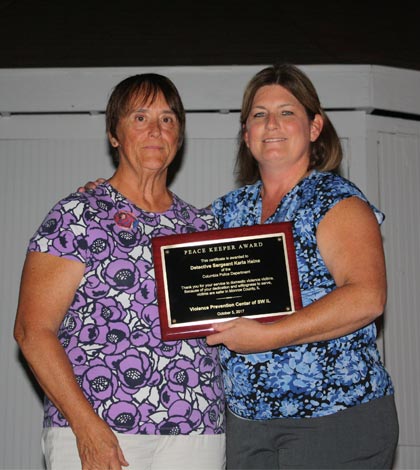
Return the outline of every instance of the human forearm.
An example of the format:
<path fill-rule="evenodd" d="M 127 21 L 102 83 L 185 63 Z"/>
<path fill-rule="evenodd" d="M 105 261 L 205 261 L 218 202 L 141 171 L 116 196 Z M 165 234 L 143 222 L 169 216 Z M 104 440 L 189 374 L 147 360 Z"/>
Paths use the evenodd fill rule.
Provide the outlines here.
<path fill-rule="evenodd" d="M 279 321 L 269 324 L 261 324 L 255 321 L 243 318 L 223 323 L 214 324 L 216 333 L 207 337 L 208 345 L 224 344 L 230 349 L 242 353 L 260 352 L 282 347 L 332 339 L 346 335 L 374 321 L 382 312 L 385 300 L 385 291 L 379 288 L 375 289 L 359 286 L 346 285 L 337 289 L 321 299 L 291 315 L 285 316 Z"/>
<path fill-rule="evenodd" d="M 119 445 L 116 437 L 109 427 L 95 412 L 79 386 L 70 363 L 64 350 L 54 333 L 47 331 L 39 331 L 26 335 L 16 334 L 16 338 L 24 356 L 40 385 L 48 397 L 55 405 L 67 420 L 75 435 L 78 449 L 83 468 L 87 470 L 101 468 L 120 468 L 128 464 Z"/>
<path fill-rule="evenodd" d="M 279 343 L 278 347 L 327 340 L 347 335 L 369 324 L 382 314 L 385 303 L 385 294 L 381 289 L 375 290 L 358 286 L 346 285 L 338 288 L 326 296 L 279 323 L 273 325 L 273 334 Z"/>
<path fill-rule="evenodd" d="M 53 402 L 60 412 L 68 421 L 71 426 L 83 416 L 87 420 L 96 416 L 89 402 L 85 397 L 81 389 L 78 384 L 71 365 L 67 356 L 55 333 L 45 330 L 16 333 L 16 339 L 23 354 L 27 362 L 41 387 L 49 399 Z"/>

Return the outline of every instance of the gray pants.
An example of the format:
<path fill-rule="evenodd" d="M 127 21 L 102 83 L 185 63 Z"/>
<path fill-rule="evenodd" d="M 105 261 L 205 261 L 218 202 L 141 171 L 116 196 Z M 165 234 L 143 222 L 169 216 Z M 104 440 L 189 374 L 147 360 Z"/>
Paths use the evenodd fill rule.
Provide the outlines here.
<path fill-rule="evenodd" d="M 229 412 L 227 418 L 227 470 L 265 469 L 391 469 L 398 440 L 399 429 L 394 397 L 388 396 L 325 417 L 300 419 L 284 418 L 269 420 L 246 420 L 238 417 Z"/>

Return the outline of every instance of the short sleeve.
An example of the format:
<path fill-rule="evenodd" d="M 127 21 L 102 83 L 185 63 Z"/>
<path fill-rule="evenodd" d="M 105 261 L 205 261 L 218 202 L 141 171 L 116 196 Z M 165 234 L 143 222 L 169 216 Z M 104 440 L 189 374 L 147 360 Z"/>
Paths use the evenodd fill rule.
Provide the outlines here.
<path fill-rule="evenodd" d="M 315 179 L 316 183 L 310 189 L 303 187 L 302 192 L 307 190 L 306 197 L 303 196 L 304 201 L 306 198 L 306 206 L 310 208 L 313 214 L 313 218 L 316 226 L 318 225 L 328 211 L 332 209 L 337 204 L 345 199 L 352 197 L 358 197 L 369 205 L 375 215 L 379 225 L 382 224 L 385 218 L 385 214 L 372 204 L 368 200 L 361 190 L 352 182 L 338 175 L 330 173 L 318 173 L 318 177 Z M 310 197 L 307 196 L 309 192 Z"/>
<path fill-rule="evenodd" d="M 84 237 L 87 225 L 86 216 L 88 211 L 86 198 L 79 195 L 72 195 L 60 201 L 50 210 L 37 230 L 30 240 L 28 247 L 28 252 L 35 252 L 46 253 L 65 258 L 80 261 L 86 264 L 87 260 L 87 248 L 84 242 Z"/>

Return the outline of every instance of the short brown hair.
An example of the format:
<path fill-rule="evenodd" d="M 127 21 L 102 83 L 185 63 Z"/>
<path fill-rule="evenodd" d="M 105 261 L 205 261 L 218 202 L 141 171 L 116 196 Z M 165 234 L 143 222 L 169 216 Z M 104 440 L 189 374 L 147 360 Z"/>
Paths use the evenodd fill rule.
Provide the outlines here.
<path fill-rule="evenodd" d="M 237 179 L 242 184 L 251 184 L 256 182 L 260 177 L 259 169 L 256 161 L 244 141 L 244 134 L 246 122 L 251 111 L 256 93 L 261 87 L 269 85 L 280 85 L 289 91 L 304 107 L 309 119 L 313 120 L 317 113 L 323 117 L 323 128 L 317 140 L 311 144 L 311 152 L 309 169 L 316 169 L 322 171 L 336 171 L 342 159 L 342 150 L 340 141 L 334 127 L 321 106 L 315 87 L 305 73 L 295 66 L 290 64 L 278 64 L 263 69 L 250 80 L 245 90 L 243 97 L 240 119 L 239 147 L 236 162 Z"/>
<path fill-rule="evenodd" d="M 162 93 L 169 107 L 174 113 L 178 121 L 179 125 L 178 147 L 181 147 L 184 139 L 185 129 L 185 110 L 179 93 L 173 82 L 168 78 L 162 75 L 154 73 L 147 73 L 130 76 L 116 85 L 111 94 L 106 109 L 106 131 L 109 136 L 117 138 L 116 131 L 120 119 L 128 113 L 133 102 L 141 97 L 144 103 L 150 102 L 153 103 L 159 93 Z M 116 150 L 116 156 L 118 160 L 118 151 Z"/>

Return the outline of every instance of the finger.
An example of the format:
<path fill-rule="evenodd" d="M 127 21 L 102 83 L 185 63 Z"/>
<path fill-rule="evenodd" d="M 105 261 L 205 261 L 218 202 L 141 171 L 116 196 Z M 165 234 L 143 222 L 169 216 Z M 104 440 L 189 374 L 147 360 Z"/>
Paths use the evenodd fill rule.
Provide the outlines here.
<path fill-rule="evenodd" d="M 207 344 L 210 346 L 216 346 L 214 345 L 224 344 L 224 342 L 226 338 L 226 334 L 223 332 L 218 332 L 211 334 L 206 337 Z"/>
<path fill-rule="evenodd" d="M 119 461 L 122 466 L 128 466 L 129 464 L 127 460 L 126 460 L 124 455 L 120 447 L 118 447 L 117 450 Z"/>
<path fill-rule="evenodd" d="M 117 463 L 112 463 L 107 466 L 106 468 L 110 470 L 122 470 L 122 468 L 120 462 L 115 462 Z M 100 470 L 102 470 L 102 467 L 101 467 L 97 469 Z"/>
<path fill-rule="evenodd" d="M 219 332 L 225 331 L 231 328 L 235 325 L 236 321 L 237 320 L 228 320 L 230 321 L 225 321 L 213 324 L 212 327 L 213 329 L 216 333 Z"/>
<path fill-rule="evenodd" d="M 97 187 L 98 183 L 90 181 L 83 186 L 78 188 L 77 191 L 82 193 L 88 191 L 86 190 L 94 189 Z"/>

